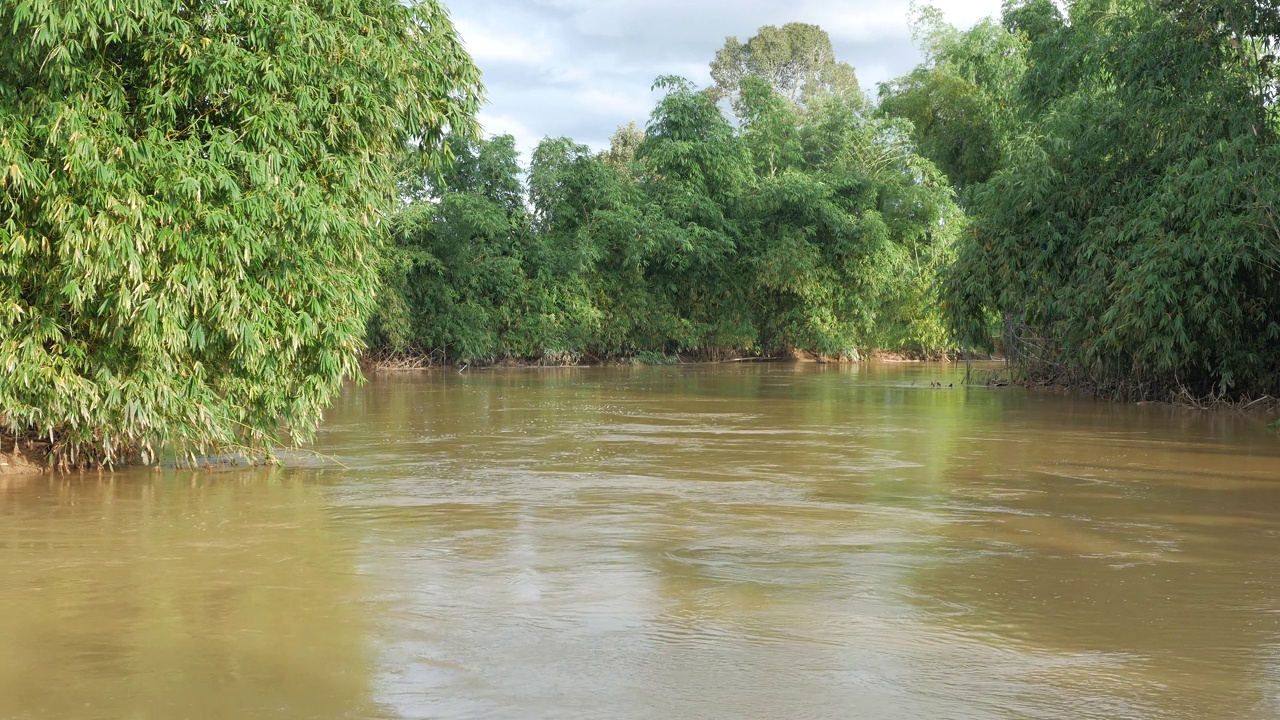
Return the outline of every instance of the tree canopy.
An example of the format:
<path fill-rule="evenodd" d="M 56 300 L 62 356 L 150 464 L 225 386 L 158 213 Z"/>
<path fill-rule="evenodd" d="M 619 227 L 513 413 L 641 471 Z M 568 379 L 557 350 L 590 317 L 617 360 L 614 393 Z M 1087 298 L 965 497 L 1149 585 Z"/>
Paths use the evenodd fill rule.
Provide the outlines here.
<path fill-rule="evenodd" d="M 482 187 L 514 187 L 520 174 L 510 136 L 457 144 L 457 171 L 432 187 L 431 198 L 409 202 L 396 219 L 396 258 L 385 284 L 390 294 L 373 326 L 375 343 L 387 350 L 411 348 L 458 363 L 508 358 L 657 357 L 679 352 L 704 356 L 799 349 L 852 357 L 879 347 L 936 354 L 950 348 L 933 282 L 965 220 L 944 177 L 912 148 L 900 122 L 865 116 L 860 99 L 811 87 L 802 105 L 779 93 L 764 77 L 749 75 L 740 80 L 738 125 L 732 124 L 709 95 L 680 77 L 661 77 L 654 86 L 664 92 L 642 132 L 635 124 L 618 129 L 608 150 L 597 154 L 566 138 L 544 140 L 533 153 L 522 206 L 510 190 L 500 198 Z M 485 184 L 479 178 L 499 176 L 503 182 Z"/>
<path fill-rule="evenodd" d="M 407 5 L 391 0 L 284 2 L 277 0 L 184 4 L 151 0 L 69 3 L 34 0 L 0 5 L 0 433 L 65 467 L 155 458 L 168 447 L 184 457 L 239 449 L 252 455 L 308 435 L 343 378 L 355 373 L 373 295 L 383 218 L 397 200 L 393 169 L 408 148 L 425 164 L 441 156 L 445 134 L 468 135 L 480 96 L 479 75 L 436 0 Z"/>
<path fill-rule="evenodd" d="M 989 179 L 1005 162 L 1019 125 L 1017 94 L 1026 71 L 1025 34 L 1010 31 L 990 18 L 983 19 L 967 31 L 960 31 L 944 22 L 938 9 L 927 6 L 918 9 L 913 25 L 914 36 L 925 54 L 925 63 L 905 76 L 879 86 L 880 113 L 910 120 L 922 155 L 931 158 L 962 192 Z"/>
<path fill-rule="evenodd" d="M 817 25 L 795 22 L 780 27 L 764 25 L 745 43 L 732 36 L 726 38 L 725 45 L 717 52 L 709 70 L 714 83 L 707 91 L 713 101 L 728 100 L 735 111 L 741 112 L 740 87 L 743 80 L 752 76 L 761 78 L 778 94 L 792 103 L 803 104 L 817 96 L 835 94 L 852 101 L 861 99 L 861 91 L 853 67 L 836 59 L 829 35 Z"/>
<path fill-rule="evenodd" d="M 945 273 L 949 317 L 963 339 L 978 346 L 991 344 L 993 320 L 1002 326 L 1003 343 L 1032 378 L 1078 385 L 1127 397 L 1253 396 L 1280 392 L 1280 359 L 1273 350 L 1280 337 L 1280 226 L 1274 213 L 1280 191 L 1276 113 L 1276 53 L 1280 24 L 1274 3 L 1075 0 L 1063 11 L 1047 0 L 1027 0 L 1006 5 L 1001 26 L 986 22 L 964 33 L 940 26 L 928 32 L 930 53 L 924 66 L 884 89 L 883 111 L 911 119 L 919 146 L 963 187 L 973 226 L 957 246 L 957 262 Z"/>

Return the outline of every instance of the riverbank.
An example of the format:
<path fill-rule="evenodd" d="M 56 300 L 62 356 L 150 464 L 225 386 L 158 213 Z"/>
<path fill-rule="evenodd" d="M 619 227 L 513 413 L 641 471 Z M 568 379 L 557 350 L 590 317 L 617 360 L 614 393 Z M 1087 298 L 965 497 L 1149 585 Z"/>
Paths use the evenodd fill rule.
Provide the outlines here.
<path fill-rule="evenodd" d="M 361 358 L 361 367 L 367 372 L 386 372 L 409 371 L 451 367 L 457 369 L 517 368 L 559 368 L 566 367 L 694 365 L 749 362 L 786 362 L 843 364 L 866 362 L 960 362 L 968 360 L 992 361 L 1000 358 L 957 351 L 953 353 L 925 353 L 909 351 L 876 351 L 866 354 L 830 355 L 814 351 L 791 349 L 762 354 L 739 350 L 730 350 L 669 354 L 646 351 L 625 355 L 598 355 L 587 352 L 556 352 L 533 358 L 508 357 L 468 362 L 451 361 L 441 353 L 368 353 Z"/>
<path fill-rule="evenodd" d="M 1106 386 L 1063 374 L 1036 374 L 1011 366 L 1000 368 L 975 368 L 971 365 L 966 369 L 965 384 L 992 387 L 1017 387 L 1076 394 L 1119 403 L 1143 406 L 1168 406 L 1213 412 L 1250 414 L 1275 418 L 1280 417 L 1280 398 L 1266 394 L 1258 396 L 1231 397 L 1219 394 L 1198 395 L 1186 387 L 1169 388 L 1159 391 L 1147 388 L 1140 391 L 1134 388 Z M 1271 425 L 1280 431 L 1280 418 Z"/>
<path fill-rule="evenodd" d="M 41 473 L 48 469 L 46 464 L 42 462 L 39 457 L 30 451 L 18 448 L 14 442 L 6 439 L 0 442 L 0 477 L 4 477 L 37 474 Z"/>

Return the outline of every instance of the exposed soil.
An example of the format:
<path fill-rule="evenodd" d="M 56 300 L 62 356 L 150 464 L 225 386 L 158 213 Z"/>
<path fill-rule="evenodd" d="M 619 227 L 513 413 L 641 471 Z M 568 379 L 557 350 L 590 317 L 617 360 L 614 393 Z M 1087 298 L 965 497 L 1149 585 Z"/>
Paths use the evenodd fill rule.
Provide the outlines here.
<path fill-rule="evenodd" d="M 47 469 L 44 463 L 40 462 L 37 457 L 22 449 L 15 449 L 12 442 L 6 439 L 0 446 L 0 476 L 13 476 L 37 474 L 43 472 Z"/>

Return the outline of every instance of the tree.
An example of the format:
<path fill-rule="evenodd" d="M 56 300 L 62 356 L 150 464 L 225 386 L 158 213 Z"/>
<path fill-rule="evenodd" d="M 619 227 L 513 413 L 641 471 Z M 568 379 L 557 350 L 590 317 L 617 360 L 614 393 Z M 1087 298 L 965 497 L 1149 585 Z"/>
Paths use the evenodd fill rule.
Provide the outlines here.
<path fill-rule="evenodd" d="M 625 175 L 631 175 L 632 167 L 637 149 L 644 139 L 644 131 L 633 121 L 624 126 L 620 126 L 611 137 L 609 150 L 600 153 L 600 160 L 611 167 Z"/>
<path fill-rule="evenodd" d="M 59 468 L 155 458 L 167 447 L 186 457 L 238 449 L 260 455 L 279 442 L 304 440 L 344 377 L 354 374 L 375 286 L 376 258 L 383 218 L 395 203 L 394 160 L 410 143 L 423 163 L 439 158 L 447 131 L 473 132 L 480 77 L 436 0 L 407 6 L 393 0 L 290 2 L 274 0 L 185 4 L 147 0 L 121 4 L 96 0 L 82 3 L 29 2 L 0 4 L 0 423 L 7 441 L 49 456 Z"/>
<path fill-rule="evenodd" d="M 863 351 L 880 348 L 938 354 L 951 348 L 934 291 L 937 271 L 944 263 L 963 219 L 946 178 L 927 160 L 916 154 L 901 124 L 863 116 L 856 103 L 834 95 L 816 97 L 803 112 L 751 78 L 742 85 L 747 114 L 741 133 L 754 160 L 755 177 L 739 215 L 743 233 L 741 254 L 751 282 L 747 291 L 764 348 L 802 348 L 834 355 L 856 356 Z"/>
<path fill-rule="evenodd" d="M 801 165 L 803 161 L 800 136 L 801 114 L 797 106 L 787 101 L 769 86 L 761 77 L 748 77 L 741 82 L 740 102 L 742 126 L 740 135 L 753 161 L 757 175 L 773 177 L 783 170 Z"/>
<path fill-rule="evenodd" d="M 913 33 L 925 56 L 925 61 L 906 76 L 880 85 L 880 114 L 909 120 L 921 154 L 933 161 L 962 192 L 989 179 L 1005 162 L 1010 144 L 1018 129 L 1019 104 L 1018 95 L 1026 68 L 1025 52 L 1026 36 L 987 18 L 963 32 L 945 23 L 936 7 L 920 7 L 913 23 Z"/>
<path fill-rule="evenodd" d="M 741 80 L 741 121 L 736 128 L 713 101 L 682 77 L 661 77 L 654 87 L 665 91 L 642 134 L 634 124 L 618 129 L 607 152 L 597 153 L 567 138 L 546 138 L 534 151 L 524 191 L 515 190 L 519 171 L 509 136 L 475 143 L 450 141 L 457 159 L 442 181 L 419 182 L 424 194 L 406 205 L 394 221 L 397 260 L 387 280 L 388 295 L 371 330 L 376 345 L 394 352 L 405 348 L 455 362 L 515 358 L 560 362 L 580 356 L 619 357 L 693 353 L 705 356 L 796 348 L 850 356 L 879 347 L 933 354 L 950 349 L 934 282 L 964 221 L 949 184 L 933 164 L 916 153 L 904 122 L 864 115 L 860 99 L 815 92 L 803 106 L 784 98 L 759 76 Z M 527 215 L 518 202 L 528 197 Z"/>
<path fill-rule="evenodd" d="M 565 138 L 545 139 L 535 150 L 528 184 L 536 218 L 530 271 L 537 279 L 538 301 L 530 307 L 529 336 L 538 338 L 538 354 L 558 359 L 584 352 L 600 356 L 626 355 L 638 348 L 661 347 L 668 336 L 662 329 L 669 314 L 655 308 L 643 273 L 651 254 L 653 245 L 647 242 L 634 151 L 644 139 L 633 123 L 615 133 L 612 154 L 593 155 L 588 148 Z"/>
<path fill-rule="evenodd" d="M 1280 31 L 1267 4 L 1076 1 L 1065 19 L 1043 0 L 1035 0 L 1006 9 L 1007 26 L 1028 29 L 1028 75 L 1019 98 L 1026 129 L 1013 143 L 1006 165 L 973 193 L 974 226 L 961 244 L 947 284 L 948 308 L 955 326 L 973 343 L 988 341 L 985 319 L 994 313 L 1006 319 L 1011 347 L 1032 377 L 1081 385 L 1117 396 L 1167 399 L 1175 394 L 1242 396 L 1280 393 L 1280 363 L 1273 349 L 1280 335 L 1280 225 L 1273 210 L 1280 201 L 1280 143 L 1274 111 L 1276 76 L 1273 53 Z"/>
<path fill-rule="evenodd" d="M 421 171 L 414 185 L 422 188 L 422 198 L 401 208 L 389 221 L 391 243 L 384 253 L 381 299 L 370 322 L 369 344 L 391 354 L 434 349 L 454 361 L 465 362 L 508 354 L 513 329 L 530 288 L 522 267 L 530 232 L 514 137 L 507 135 L 479 141 L 455 134 L 445 138 L 452 160 L 447 167 Z"/>
<path fill-rule="evenodd" d="M 779 95 L 793 103 L 804 104 L 817 94 L 834 93 L 850 100 L 861 99 L 861 93 L 854 69 L 846 63 L 837 61 L 828 34 L 818 26 L 804 23 L 789 23 L 781 27 L 763 26 L 745 44 L 733 36 L 728 37 L 710 65 L 714 85 L 706 91 L 713 101 L 727 100 L 740 117 L 743 111 L 740 96 L 740 86 L 745 77 L 762 77 Z"/>
<path fill-rule="evenodd" d="M 674 339 L 684 349 L 752 347 L 755 336 L 741 290 L 741 274 L 735 263 L 739 228 L 734 216 L 749 178 L 750 160 L 733 128 L 712 101 L 682 77 L 660 77 L 653 87 L 667 90 L 653 112 L 637 156 L 644 169 L 643 189 L 652 221 L 649 230 L 656 243 L 657 261 L 647 270 L 650 281 L 663 288 L 684 328 Z"/>

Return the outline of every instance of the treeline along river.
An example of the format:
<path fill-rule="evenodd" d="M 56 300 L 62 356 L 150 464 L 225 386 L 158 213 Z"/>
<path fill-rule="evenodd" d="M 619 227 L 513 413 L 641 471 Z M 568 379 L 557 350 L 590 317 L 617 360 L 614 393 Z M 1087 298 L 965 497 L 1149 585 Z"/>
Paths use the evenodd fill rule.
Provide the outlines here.
<path fill-rule="evenodd" d="M 314 455 L 296 456 L 283 469 L 146 470 L 7 478 L 0 490 L 0 718 L 176 718 L 180 717 L 523 718 L 1272 718 L 1280 714 L 1280 448 L 1261 420 L 1158 406 L 1122 405 L 1025 390 L 962 387 L 956 366 L 921 365 L 740 365 L 386 374 L 347 389 L 325 418 Z"/>

